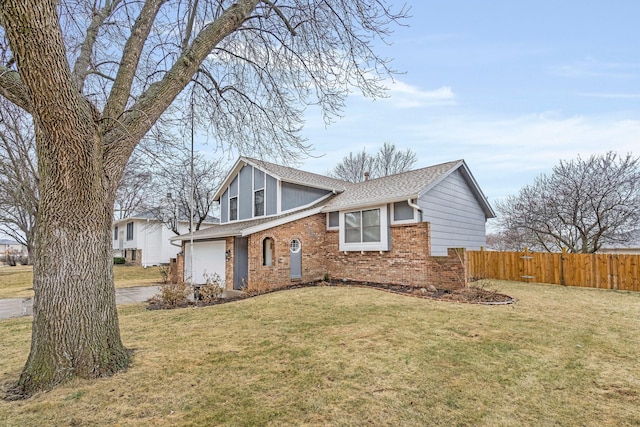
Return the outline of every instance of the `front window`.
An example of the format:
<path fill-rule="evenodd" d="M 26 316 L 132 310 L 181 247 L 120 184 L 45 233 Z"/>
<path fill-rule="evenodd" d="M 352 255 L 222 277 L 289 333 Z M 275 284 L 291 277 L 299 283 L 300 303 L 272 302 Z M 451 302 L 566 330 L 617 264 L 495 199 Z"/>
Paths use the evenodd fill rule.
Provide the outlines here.
<path fill-rule="evenodd" d="M 345 213 L 345 242 L 348 243 L 375 242 L 380 242 L 381 235 L 380 230 L 380 209 L 371 209 L 373 210 L 358 211 Z"/>
<path fill-rule="evenodd" d="M 229 199 L 229 221 L 233 221 L 238 219 L 238 198 L 237 196 Z"/>
<path fill-rule="evenodd" d="M 254 192 L 254 216 L 263 216 L 264 214 L 264 189 L 262 189 Z"/>
<path fill-rule="evenodd" d="M 345 252 L 352 251 L 385 251 L 389 250 L 389 238 L 387 206 L 381 206 L 376 208 L 347 212 L 340 212 L 339 221 L 339 228 L 340 250 Z"/>
<path fill-rule="evenodd" d="M 272 238 L 265 238 L 263 241 L 263 266 L 272 266 L 273 264 L 273 256 L 274 242 Z"/>
<path fill-rule="evenodd" d="M 134 223 L 132 222 L 128 222 L 126 228 L 127 226 L 126 235 L 126 240 L 131 241 L 129 240 L 133 240 L 133 231 Z"/>
<path fill-rule="evenodd" d="M 115 227 L 114 228 L 113 240 L 118 240 L 118 227 L 117 226 Z"/>
<path fill-rule="evenodd" d="M 396 224 L 399 223 L 409 223 L 415 221 L 415 212 L 414 208 L 409 205 L 408 201 L 402 201 L 400 202 L 395 202 L 393 205 L 393 218 L 392 223 Z"/>
<path fill-rule="evenodd" d="M 327 214 L 328 218 L 328 223 L 327 228 L 330 229 L 337 229 L 339 226 L 339 212 L 337 211 L 333 211 L 335 212 L 330 212 Z"/>

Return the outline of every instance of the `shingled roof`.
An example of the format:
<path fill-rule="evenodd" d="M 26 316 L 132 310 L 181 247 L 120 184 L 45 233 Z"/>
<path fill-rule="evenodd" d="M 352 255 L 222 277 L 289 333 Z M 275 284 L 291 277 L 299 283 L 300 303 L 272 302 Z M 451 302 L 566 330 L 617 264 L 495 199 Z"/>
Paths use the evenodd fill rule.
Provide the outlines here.
<path fill-rule="evenodd" d="M 196 239 L 220 238 L 228 236 L 244 236 L 254 232 L 322 212 L 329 212 L 348 209 L 355 209 L 418 198 L 424 194 L 456 170 L 460 170 L 483 207 L 488 218 L 496 216 L 463 160 L 457 160 L 397 174 L 369 180 L 357 183 L 353 183 L 260 160 L 244 157 L 240 157 L 215 195 L 215 199 L 219 200 L 223 189 L 227 188 L 233 178 L 246 163 L 254 166 L 283 181 L 334 191 L 335 194 L 301 210 L 278 215 L 217 225 L 195 232 L 192 236 Z M 172 240 L 188 240 L 190 235 L 175 236 Z"/>
<path fill-rule="evenodd" d="M 215 224 L 206 228 L 197 231 L 193 233 L 194 240 L 222 238 L 232 236 L 244 236 L 260 230 L 270 228 L 278 224 L 282 224 L 313 215 L 321 212 L 322 209 L 326 203 L 326 199 L 324 199 L 304 209 L 275 216 L 263 217 L 249 220 L 233 222 L 222 224 Z M 184 235 L 174 236 L 169 240 L 176 241 L 191 240 L 191 234 L 182 234 Z"/>
<path fill-rule="evenodd" d="M 336 197 L 326 204 L 324 211 L 329 211 L 368 206 L 379 203 L 387 203 L 401 201 L 409 199 L 415 199 L 464 163 L 461 159 L 428 167 L 397 174 L 369 180 L 352 185 L 349 189 Z"/>
<path fill-rule="evenodd" d="M 219 200 L 223 192 L 228 186 L 239 171 L 245 164 L 249 164 L 268 173 L 275 178 L 286 182 L 338 192 L 342 192 L 353 185 L 352 183 L 324 175 L 317 174 L 257 159 L 241 156 L 229 172 L 226 179 L 220 186 L 218 191 L 214 196 L 214 200 Z"/>

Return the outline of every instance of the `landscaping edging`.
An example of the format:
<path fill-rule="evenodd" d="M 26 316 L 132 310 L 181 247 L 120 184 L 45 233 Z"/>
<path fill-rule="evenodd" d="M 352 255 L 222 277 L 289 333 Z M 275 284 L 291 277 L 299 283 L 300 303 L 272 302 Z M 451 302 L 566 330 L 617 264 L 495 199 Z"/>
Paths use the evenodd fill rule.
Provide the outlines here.
<path fill-rule="evenodd" d="M 394 294 L 438 301 L 486 305 L 507 305 L 516 303 L 516 299 L 510 296 L 482 288 L 470 287 L 461 288 L 456 290 L 441 290 L 432 288 L 436 291 L 416 287 L 369 282 L 360 282 L 345 280 L 338 280 L 328 281 L 321 280 L 313 282 L 299 283 L 284 287 L 252 293 L 246 293 L 228 298 L 221 298 L 209 303 L 204 303 L 200 301 L 186 301 L 176 305 L 158 304 L 149 303 L 146 309 L 151 310 L 207 306 L 227 303 L 275 292 L 310 287 L 354 287 L 379 290 Z M 477 295 L 464 295 L 465 290 L 468 294 L 471 289 Z M 493 299 L 486 301 L 481 298 Z"/>

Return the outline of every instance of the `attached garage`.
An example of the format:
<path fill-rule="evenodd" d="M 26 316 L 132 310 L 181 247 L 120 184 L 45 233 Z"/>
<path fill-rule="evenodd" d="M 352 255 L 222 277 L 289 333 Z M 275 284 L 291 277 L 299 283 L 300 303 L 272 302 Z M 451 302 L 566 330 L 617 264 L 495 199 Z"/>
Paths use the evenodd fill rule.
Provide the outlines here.
<path fill-rule="evenodd" d="M 192 281 L 196 284 L 206 284 L 206 278 L 215 274 L 219 275 L 221 280 L 225 281 L 225 259 L 226 243 L 223 239 L 218 241 L 193 242 L 193 262 L 191 258 L 192 246 L 190 242 L 185 242 L 185 249 L 184 266 L 185 272 L 184 277 L 186 282 Z M 193 275 L 192 272 L 192 262 L 193 264 Z"/>

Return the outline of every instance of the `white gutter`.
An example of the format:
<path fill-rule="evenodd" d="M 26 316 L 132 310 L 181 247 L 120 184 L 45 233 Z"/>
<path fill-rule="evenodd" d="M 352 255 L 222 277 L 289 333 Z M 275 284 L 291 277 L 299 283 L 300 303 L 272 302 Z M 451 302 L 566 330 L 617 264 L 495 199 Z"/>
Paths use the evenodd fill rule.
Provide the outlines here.
<path fill-rule="evenodd" d="M 419 211 L 419 222 L 422 222 L 422 208 L 418 205 L 413 203 L 411 198 L 407 199 L 407 201 L 409 206 Z"/>

